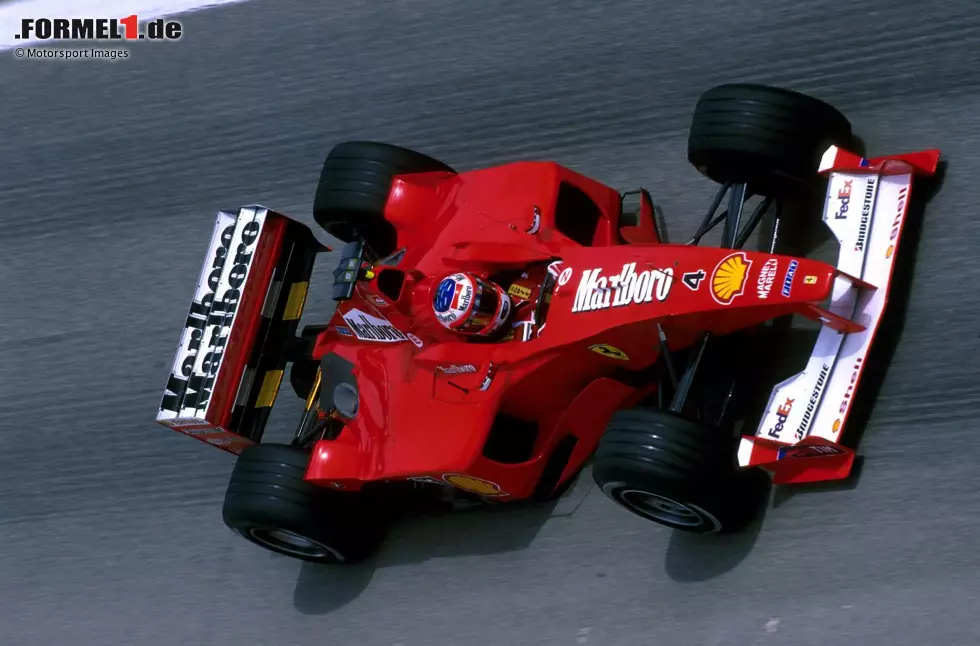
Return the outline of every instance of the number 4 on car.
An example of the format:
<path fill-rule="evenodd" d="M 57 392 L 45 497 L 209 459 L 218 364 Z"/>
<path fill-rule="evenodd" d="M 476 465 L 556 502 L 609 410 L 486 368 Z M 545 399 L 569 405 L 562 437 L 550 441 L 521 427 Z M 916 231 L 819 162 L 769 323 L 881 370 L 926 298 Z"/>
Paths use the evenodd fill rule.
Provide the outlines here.
<path fill-rule="evenodd" d="M 237 456 L 225 499 L 222 518 L 231 529 L 260 546 L 301 560 L 354 564 L 381 546 L 398 496 L 433 491 L 496 504 L 559 498 L 589 462 L 600 491 L 627 510 L 668 527 L 696 533 L 736 531 L 752 520 L 771 486 L 847 478 L 856 455 L 844 438 L 875 333 L 883 318 L 916 177 L 935 174 L 939 150 L 869 158 L 855 153 L 850 123 L 838 110 L 815 98 L 775 87 L 739 84 L 718 86 L 700 96 L 691 124 L 687 157 L 697 171 L 720 186 L 702 223 L 688 241 L 671 244 L 653 198 L 645 189 L 621 193 L 557 163 L 521 161 L 465 172 L 396 145 L 359 141 L 338 144 L 328 153 L 315 191 L 313 219 L 339 246 L 331 285 L 310 284 L 314 262 L 330 250 L 305 224 L 259 205 L 219 212 L 156 421 Z M 759 383 L 759 349 L 773 347 L 770 322 L 795 314 L 820 325 L 806 368 L 781 384 Z M 778 253 L 778 231 L 795 223 L 781 208 L 790 200 L 823 206 L 822 220 L 839 245 L 836 264 Z M 284 379 L 304 406 L 290 443 L 261 442 Z M 329 294 L 337 309 L 319 324 L 298 327 L 308 295 Z M 767 215 L 765 242 L 757 249 L 746 246 Z M 753 387 L 771 390 L 765 407 L 754 406 Z M 699 244 L 714 227 L 721 227 L 718 247 Z"/>

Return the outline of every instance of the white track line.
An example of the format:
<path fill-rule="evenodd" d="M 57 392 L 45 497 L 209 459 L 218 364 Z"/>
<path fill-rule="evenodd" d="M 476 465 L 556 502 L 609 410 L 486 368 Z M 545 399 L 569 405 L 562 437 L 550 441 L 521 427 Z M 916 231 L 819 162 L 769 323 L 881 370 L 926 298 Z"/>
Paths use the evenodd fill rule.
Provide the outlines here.
<path fill-rule="evenodd" d="M 44 41 L 15 39 L 14 35 L 20 31 L 21 20 L 25 18 L 122 18 L 136 13 L 141 22 L 161 17 L 173 17 L 179 14 L 228 4 L 239 3 L 247 0 L 39 0 L 20 0 L 7 4 L 0 5 L 0 51 L 8 50 L 16 47 L 42 42 L 49 45 L 58 45 L 64 41 L 50 40 Z M 105 41 L 105 45 L 112 45 L 112 41 Z M 92 41 L 92 45 L 98 45 L 99 41 Z"/>

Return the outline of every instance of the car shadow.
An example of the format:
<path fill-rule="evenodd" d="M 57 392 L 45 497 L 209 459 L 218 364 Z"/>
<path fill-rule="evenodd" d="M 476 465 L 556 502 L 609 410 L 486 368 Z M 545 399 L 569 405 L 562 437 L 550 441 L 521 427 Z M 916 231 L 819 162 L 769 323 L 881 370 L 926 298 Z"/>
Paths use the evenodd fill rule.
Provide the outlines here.
<path fill-rule="evenodd" d="M 736 533 L 714 534 L 695 534 L 675 530 L 670 537 L 665 557 L 665 572 L 674 581 L 685 583 L 701 582 L 716 578 L 734 569 L 751 553 L 762 530 L 768 510 L 770 496 L 767 495 L 760 500 L 759 507 L 753 521 Z"/>
<path fill-rule="evenodd" d="M 301 614 L 318 615 L 327 614 L 344 606 L 358 597 L 368 586 L 377 570 L 395 566 L 412 565 L 435 559 L 498 554 L 527 549 L 548 519 L 572 515 L 592 489 L 592 479 L 584 472 L 564 495 L 556 501 L 537 503 L 518 502 L 498 505 L 474 503 L 463 500 L 453 502 L 435 498 L 408 498 L 398 503 L 400 511 L 380 551 L 371 559 L 361 564 L 346 566 L 331 566 L 303 563 L 294 591 L 294 606 Z"/>

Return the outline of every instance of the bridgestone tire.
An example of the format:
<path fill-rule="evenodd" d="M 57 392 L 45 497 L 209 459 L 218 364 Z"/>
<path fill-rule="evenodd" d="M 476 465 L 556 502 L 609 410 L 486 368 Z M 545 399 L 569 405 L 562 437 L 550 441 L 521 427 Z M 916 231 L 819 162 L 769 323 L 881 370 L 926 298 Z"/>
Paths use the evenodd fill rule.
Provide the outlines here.
<path fill-rule="evenodd" d="M 830 145 L 848 147 L 852 142 L 851 125 L 845 116 L 831 105 L 810 96 L 780 88 L 751 84 L 729 84 L 716 87 L 702 94 L 695 108 L 689 135 L 688 159 L 702 174 L 719 183 L 746 182 L 751 193 L 779 198 L 796 197 L 810 194 L 820 181 L 817 171 L 821 157 Z"/>
<path fill-rule="evenodd" d="M 636 408 L 615 413 L 596 451 L 593 467 L 593 478 L 601 490 L 615 502 L 637 515 L 673 528 L 695 533 L 732 532 L 743 528 L 755 518 L 765 500 L 769 487 L 769 476 L 758 470 L 736 471 L 737 440 L 712 427 L 657 409 Z"/>
<path fill-rule="evenodd" d="M 333 491 L 303 481 L 309 458 L 309 452 L 288 445 L 260 444 L 249 447 L 240 455 L 231 475 L 223 506 L 223 520 L 228 527 L 254 543 L 272 551 L 305 561 L 328 564 L 350 564 L 360 562 L 374 553 L 383 540 L 386 524 L 373 505 L 359 493 Z"/>
<path fill-rule="evenodd" d="M 328 233 L 345 242 L 350 242 L 360 235 L 378 256 L 385 256 L 395 251 L 397 236 L 394 227 L 383 218 L 393 178 L 397 175 L 438 171 L 456 173 L 453 169 L 442 162 L 418 152 L 389 144 L 365 141 L 355 141 L 338 144 L 331 150 L 323 164 L 314 200 L 314 219 Z"/>

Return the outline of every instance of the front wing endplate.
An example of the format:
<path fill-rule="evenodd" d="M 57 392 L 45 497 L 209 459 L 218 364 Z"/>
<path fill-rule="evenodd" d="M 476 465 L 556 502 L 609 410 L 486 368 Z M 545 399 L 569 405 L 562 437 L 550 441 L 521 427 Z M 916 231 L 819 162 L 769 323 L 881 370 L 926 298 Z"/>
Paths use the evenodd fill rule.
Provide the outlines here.
<path fill-rule="evenodd" d="M 939 150 L 873 159 L 868 159 L 832 146 L 821 160 L 820 172 L 829 175 L 822 219 L 840 243 L 837 272 L 828 311 L 859 324 L 864 329 L 846 334 L 825 326 L 821 328 L 805 370 L 774 387 L 755 436 L 743 436 L 739 451 L 739 466 L 762 466 L 774 472 L 777 483 L 846 478 L 853 460 L 853 452 L 839 444 L 873 342 L 887 304 L 895 261 L 908 210 L 914 175 L 932 175 L 938 166 Z M 806 463 L 813 473 L 802 467 Z M 795 452 L 786 448 L 796 446 Z"/>

